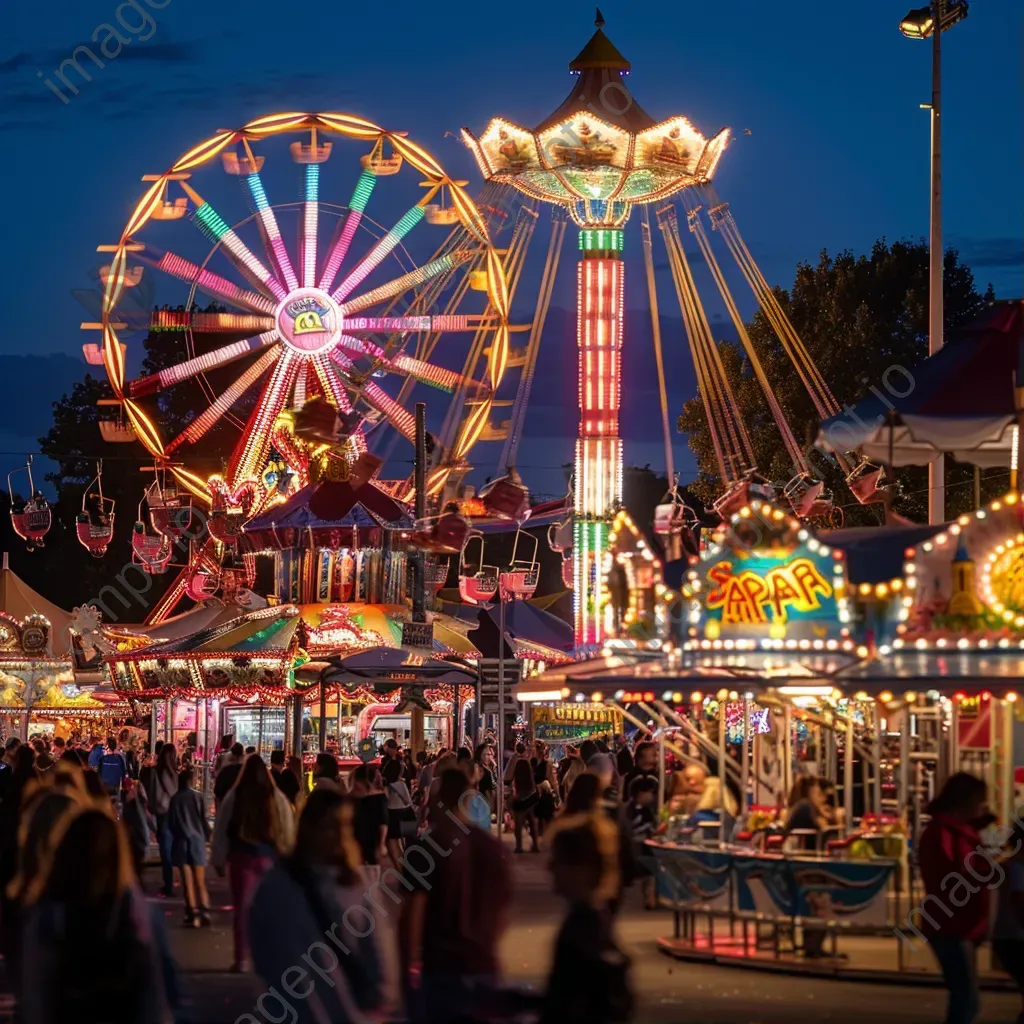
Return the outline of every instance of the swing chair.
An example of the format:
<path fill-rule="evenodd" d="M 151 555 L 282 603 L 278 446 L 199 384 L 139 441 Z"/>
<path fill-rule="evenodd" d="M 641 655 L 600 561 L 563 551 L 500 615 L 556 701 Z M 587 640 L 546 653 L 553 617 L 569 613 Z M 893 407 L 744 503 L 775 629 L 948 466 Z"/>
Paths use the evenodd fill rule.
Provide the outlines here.
<path fill-rule="evenodd" d="M 97 475 L 83 493 L 81 512 L 77 515 L 76 530 L 78 540 L 94 558 L 100 558 L 104 556 L 113 537 L 115 517 L 115 501 L 104 496 L 102 486 L 102 461 L 97 464 Z M 88 502 L 92 498 L 95 502 L 95 512 L 89 512 Z M 96 490 L 90 491 L 94 485 Z"/>
<path fill-rule="evenodd" d="M 479 494 L 489 515 L 497 518 L 521 521 L 529 506 L 529 492 L 514 467 L 510 467 L 506 475 L 499 478 L 483 488 Z"/>
<path fill-rule="evenodd" d="M 424 569 L 424 578 L 427 589 L 437 595 L 444 586 L 448 578 L 450 567 L 450 559 L 431 556 L 427 556 L 425 560 Z"/>
<path fill-rule="evenodd" d="M 24 471 L 28 474 L 28 485 L 29 497 L 26 501 L 15 497 L 11 477 L 24 470 L 17 469 L 8 474 L 8 482 L 10 501 L 10 519 L 15 533 L 25 541 L 27 550 L 31 551 L 45 546 L 44 538 L 52 526 L 52 513 L 50 504 L 43 494 L 35 490 L 31 470 L 32 456 L 28 456 Z"/>
<path fill-rule="evenodd" d="M 142 503 L 140 502 L 138 519 L 133 528 L 132 541 L 133 563 L 142 567 L 150 574 L 164 574 L 170 560 L 172 549 L 170 538 L 163 534 L 150 535 L 146 533 L 146 525 L 142 518 Z"/>
<path fill-rule="evenodd" d="M 846 477 L 846 483 L 858 502 L 864 505 L 884 502 L 888 485 L 888 481 L 883 467 L 873 462 L 865 456 Z"/>
<path fill-rule="evenodd" d="M 533 596 L 538 586 L 540 568 L 538 558 L 539 542 L 537 538 L 523 532 L 521 528 L 517 530 L 511 561 L 508 569 L 500 574 L 499 583 L 503 600 L 525 599 Z M 524 536 L 533 544 L 532 554 L 529 559 L 519 558 L 520 542 Z"/>
<path fill-rule="evenodd" d="M 470 605 L 481 605 L 490 602 L 497 592 L 499 583 L 499 572 L 497 567 L 484 564 L 485 551 L 483 534 L 474 533 L 467 542 L 465 555 L 459 570 L 459 590 L 462 601 Z M 479 541 L 479 559 L 477 572 L 472 571 L 473 564 L 468 557 L 469 547 L 475 541 Z"/>
<path fill-rule="evenodd" d="M 165 536 L 172 542 L 177 542 L 191 526 L 193 511 L 191 496 L 187 492 L 179 491 L 173 480 L 168 484 L 165 470 L 154 467 L 154 481 L 146 490 L 144 498 L 149 510 L 149 518 L 152 529 L 158 534 Z"/>
<path fill-rule="evenodd" d="M 420 528 L 409 539 L 410 546 L 436 555 L 461 554 L 469 535 L 470 529 L 469 523 L 458 511 L 458 504 L 450 501 L 445 507 L 444 513 L 437 519 L 432 528 L 426 529 L 426 523 L 418 524 Z"/>

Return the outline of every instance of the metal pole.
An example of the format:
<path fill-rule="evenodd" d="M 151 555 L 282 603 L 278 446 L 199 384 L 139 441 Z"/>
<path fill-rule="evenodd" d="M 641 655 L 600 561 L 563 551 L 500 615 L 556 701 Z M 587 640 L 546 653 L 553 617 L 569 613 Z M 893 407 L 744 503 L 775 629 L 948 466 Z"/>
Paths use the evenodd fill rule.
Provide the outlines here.
<path fill-rule="evenodd" d="M 417 521 L 422 521 L 426 514 L 426 427 L 425 423 L 426 405 L 422 402 L 415 405 L 415 454 L 414 471 L 415 493 L 415 513 Z M 416 550 L 410 555 L 413 572 L 412 621 L 423 624 L 426 620 L 425 556 L 423 550 Z"/>
<path fill-rule="evenodd" d="M 881 745 L 880 722 L 877 705 L 872 705 L 873 738 L 872 745 L 873 795 L 872 800 L 874 813 L 879 816 L 882 810 L 881 795 L 881 771 L 880 767 L 881 757 Z"/>
<path fill-rule="evenodd" d="M 504 594 L 499 589 L 499 634 L 498 657 L 498 724 L 497 733 L 498 779 L 496 808 L 499 839 L 502 833 L 504 802 L 504 779 L 505 769 L 504 758 L 505 736 L 505 623 L 506 623 Z"/>
<path fill-rule="evenodd" d="M 906 814 L 908 825 L 910 825 L 912 812 L 910 796 L 910 781 L 911 713 L 908 705 L 904 712 L 900 730 L 900 758 L 898 782 L 899 796 L 898 815 Z"/>
<path fill-rule="evenodd" d="M 783 755 L 782 760 L 783 776 L 782 780 L 783 790 L 781 801 L 784 807 L 788 801 L 793 784 L 792 769 L 792 706 L 786 702 L 783 709 L 784 728 L 783 737 Z"/>
<path fill-rule="evenodd" d="M 745 813 L 750 803 L 749 791 L 750 771 L 750 757 L 751 703 L 748 697 L 744 697 L 743 704 L 744 709 L 743 724 L 741 778 L 741 784 L 742 802 L 741 813 Z"/>
<path fill-rule="evenodd" d="M 846 715 L 846 730 L 844 756 L 843 789 L 844 803 L 844 835 L 848 834 L 852 827 L 853 809 L 854 741 L 854 724 L 851 715 Z"/>
<path fill-rule="evenodd" d="M 454 749 L 459 750 L 461 736 L 460 719 L 460 684 L 456 681 L 453 685 L 454 696 L 453 697 L 453 728 L 452 745 Z"/>
<path fill-rule="evenodd" d="M 721 826 L 719 830 L 719 840 L 724 842 L 725 832 L 725 821 L 727 809 L 726 791 L 727 773 L 727 731 L 726 726 L 728 697 L 719 702 L 719 744 L 718 757 L 719 761 L 720 803 L 720 818 Z"/>
<path fill-rule="evenodd" d="M 929 276 L 929 354 L 934 356 L 943 346 L 943 263 L 941 145 L 941 23 L 943 0 L 932 0 L 932 91 L 930 117 L 931 130 L 930 217 Z M 945 521 L 945 455 L 940 451 L 929 464 L 929 523 L 938 525 Z"/>
<path fill-rule="evenodd" d="M 322 754 L 326 749 L 327 723 L 326 721 L 327 707 L 327 700 L 325 683 L 321 673 L 320 683 L 319 704 L 320 717 L 319 715 L 319 750 Z"/>

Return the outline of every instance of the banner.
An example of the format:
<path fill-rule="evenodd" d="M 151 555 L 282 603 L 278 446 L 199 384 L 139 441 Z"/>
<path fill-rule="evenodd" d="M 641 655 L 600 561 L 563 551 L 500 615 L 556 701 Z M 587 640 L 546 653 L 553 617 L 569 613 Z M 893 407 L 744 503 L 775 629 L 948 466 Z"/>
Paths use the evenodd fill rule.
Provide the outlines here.
<path fill-rule="evenodd" d="M 888 891 L 896 864 L 895 860 L 837 861 L 809 857 L 719 851 L 651 842 L 645 845 L 656 861 L 659 897 L 680 908 L 699 906 L 743 912 L 757 912 L 778 918 L 809 917 L 882 928 L 888 924 Z"/>

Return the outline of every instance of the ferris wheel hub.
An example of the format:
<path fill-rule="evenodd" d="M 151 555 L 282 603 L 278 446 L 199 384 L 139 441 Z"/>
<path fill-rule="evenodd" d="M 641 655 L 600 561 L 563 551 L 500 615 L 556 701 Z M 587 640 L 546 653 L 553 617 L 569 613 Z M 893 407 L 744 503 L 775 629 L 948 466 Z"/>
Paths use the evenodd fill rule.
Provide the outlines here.
<path fill-rule="evenodd" d="M 309 357 L 328 352 L 336 346 L 342 335 L 344 320 L 340 307 L 325 291 L 311 287 L 303 287 L 290 292 L 278 306 L 275 314 L 278 331 L 285 346 L 297 355 Z"/>

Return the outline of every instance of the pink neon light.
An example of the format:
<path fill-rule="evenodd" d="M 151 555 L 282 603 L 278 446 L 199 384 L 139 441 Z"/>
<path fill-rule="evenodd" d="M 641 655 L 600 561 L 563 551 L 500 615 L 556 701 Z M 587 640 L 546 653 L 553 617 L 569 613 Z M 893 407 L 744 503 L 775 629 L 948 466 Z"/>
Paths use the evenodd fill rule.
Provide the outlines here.
<path fill-rule="evenodd" d="M 384 392 L 378 385 L 370 381 L 364 385 L 363 392 L 367 400 L 387 416 L 394 427 L 408 439 L 413 440 L 415 436 L 415 417 Z"/>
<path fill-rule="evenodd" d="M 167 368 L 157 373 L 131 382 L 129 389 L 132 396 L 142 396 L 172 386 L 200 373 L 226 364 L 236 359 L 272 344 L 279 340 L 276 331 L 272 330 L 263 333 L 255 338 L 239 341 Z"/>
<path fill-rule="evenodd" d="M 344 260 L 363 215 L 361 211 L 352 208 L 348 215 L 340 235 L 329 255 L 319 287 L 324 291 L 329 291 Z"/>
<path fill-rule="evenodd" d="M 282 302 L 288 293 L 282 285 L 245 245 L 233 230 L 229 230 L 221 236 L 221 241 L 228 252 L 246 269 L 267 287 Z"/>
<path fill-rule="evenodd" d="M 285 349 L 278 359 L 271 377 L 264 389 L 256 408 L 250 418 L 245 431 L 246 442 L 243 450 L 233 458 L 230 476 L 231 480 L 244 479 L 255 474 L 268 453 L 271 442 L 271 429 L 275 420 L 284 408 L 300 367 L 305 363 Z M 266 353 L 277 358 L 278 352 Z"/>
<path fill-rule="evenodd" d="M 270 244 L 275 260 L 280 272 L 283 276 L 289 292 L 296 290 L 299 286 L 286 248 L 272 210 L 268 208 L 260 209 L 260 216 L 266 230 Z"/>
<path fill-rule="evenodd" d="M 335 301 L 342 302 L 374 269 L 380 265 L 399 243 L 401 238 L 392 231 L 388 231 L 350 275 L 341 283 L 332 296 Z"/>
<path fill-rule="evenodd" d="M 194 282 L 202 289 L 238 303 L 249 306 L 259 311 L 273 314 L 275 307 L 274 303 L 268 298 L 250 290 L 241 288 L 231 281 L 207 270 L 202 270 L 195 264 L 175 254 L 169 252 L 164 254 L 156 264 L 157 268 L 190 283 Z"/>

